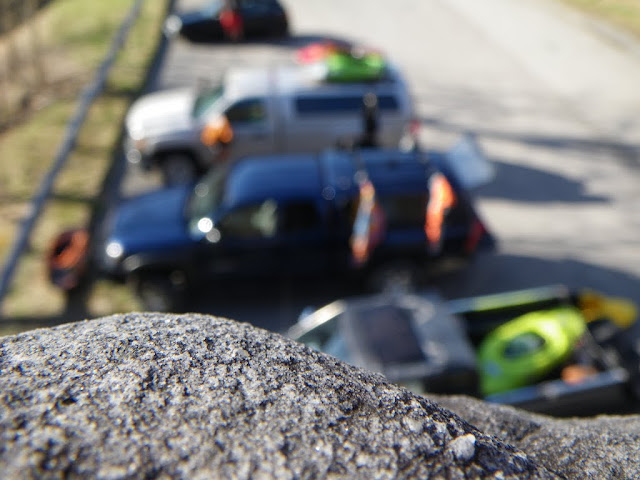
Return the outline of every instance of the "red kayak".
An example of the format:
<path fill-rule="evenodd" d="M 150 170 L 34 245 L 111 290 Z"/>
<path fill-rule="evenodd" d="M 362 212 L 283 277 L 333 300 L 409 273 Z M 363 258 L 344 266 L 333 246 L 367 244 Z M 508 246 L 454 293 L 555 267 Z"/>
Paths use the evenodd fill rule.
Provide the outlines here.
<path fill-rule="evenodd" d="M 47 265 L 51 282 L 64 290 L 70 290 L 78 286 L 82 277 L 86 271 L 88 257 L 89 243 L 89 234 L 87 230 L 81 228 L 66 231 L 59 235 L 54 241 L 47 256 Z"/>

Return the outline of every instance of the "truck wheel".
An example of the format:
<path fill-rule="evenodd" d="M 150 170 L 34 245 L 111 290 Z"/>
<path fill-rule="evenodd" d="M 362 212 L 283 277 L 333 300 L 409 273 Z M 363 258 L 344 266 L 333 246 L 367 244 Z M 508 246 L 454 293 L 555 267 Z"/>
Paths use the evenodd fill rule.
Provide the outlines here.
<path fill-rule="evenodd" d="M 408 293 L 416 291 L 417 275 L 415 267 L 407 262 L 395 262 L 382 265 L 373 270 L 368 280 L 368 285 L 370 290 L 376 293 Z"/>
<path fill-rule="evenodd" d="M 164 184 L 169 186 L 187 183 L 195 180 L 197 171 L 193 160 L 189 155 L 183 154 L 168 154 L 162 161 L 161 166 Z"/>
<path fill-rule="evenodd" d="M 144 308 L 149 311 L 168 312 L 179 312 L 184 308 L 185 302 L 185 288 L 177 286 L 171 279 L 171 275 L 175 275 L 179 272 L 167 273 L 143 273 L 138 276 L 135 283 L 136 293 L 142 303 Z"/>

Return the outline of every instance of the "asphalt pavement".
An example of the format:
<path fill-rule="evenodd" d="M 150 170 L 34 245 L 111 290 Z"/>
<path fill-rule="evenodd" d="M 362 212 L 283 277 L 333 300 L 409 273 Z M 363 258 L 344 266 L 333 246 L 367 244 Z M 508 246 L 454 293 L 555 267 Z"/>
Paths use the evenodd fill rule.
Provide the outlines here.
<path fill-rule="evenodd" d="M 410 84 L 422 126 L 421 141 L 426 147 L 447 148 L 464 132 L 473 132 L 496 169 L 496 179 L 474 192 L 479 211 L 500 244 L 497 252 L 479 257 L 466 270 L 434 280 L 432 285 L 450 299 L 560 282 L 574 288 L 591 288 L 640 301 L 640 58 L 640 46 L 633 38 L 551 0 L 485 0 L 479 3 L 462 0 L 398 0 L 391 2 L 359 0 L 291 0 L 283 2 L 290 15 L 293 36 L 286 40 L 234 44 L 194 43 L 178 38 L 171 40 L 151 88 L 158 89 L 216 81 L 230 65 L 290 63 L 295 47 L 322 38 L 346 39 L 380 48 L 405 72 Z M 281 331 L 293 322 L 304 304 L 318 305 L 343 292 L 301 285 L 284 285 L 267 294 L 239 290 L 221 299 L 218 294 L 194 304 L 192 308 Z M 128 170 L 120 189 L 125 197 L 159 186 L 158 177 L 142 175 Z M 176 9 L 185 10 L 201 2 L 194 0 L 177 0 Z"/>

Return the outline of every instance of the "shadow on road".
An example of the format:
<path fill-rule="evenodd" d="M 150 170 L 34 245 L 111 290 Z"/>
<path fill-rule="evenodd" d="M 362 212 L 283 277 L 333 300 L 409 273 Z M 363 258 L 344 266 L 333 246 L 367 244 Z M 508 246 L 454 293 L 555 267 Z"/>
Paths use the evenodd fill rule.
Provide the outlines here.
<path fill-rule="evenodd" d="M 556 260 L 506 254 L 480 255 L 465 271 L 441 277 L 435 285 L 444 296 L 451 299 L 533 287 L 550 284 L 563 284 L 573 289 L 591 288 L 609 295 L 628 298 L 640 306 L 640 277 L 624 272 L 567 258 Z"/>
<path fill-rule="evenodd" d="M 453 299 L 476 295 L 490 294 L 551 284 L 564 284 L 573 289 L 591 288 L 605 294 L 628 298 L 640 306 L 640 278 L 623 272 L 570 259 L 554 260 L 512 255 L 489 254 L 479 256 L 465 269 L 433 278 L 421 285 L 421 289 L 437 289 L 445 298 Z M 229 318 L 283 334 L 295 322 L 306 307 L 320 307 L 337 299 L 353 296 L 363 292 L 357 287 L 344 282 L 276 281 L 267 280 L 223 286 L 205 286 L 188 307 L 187 311 Z M 43 318 L 29 317 L 9 319 L 3 323 L 10 333 L 42 327 L 48 327 L 89 318 L 90 314 L 81 308 L 70 308 L 59 316 Z"/>
<path fill-rule="evenodd" d="M 304 309 L 309 307 L 316 308 L 343 297 L 356 295 L 362 292 L 357 286 L 337 280 L 333 283 L 328 281 L 283 279 L 279 280 L 267 279 L 260 281 L 239 283 L 222 288 L 218 287 L 205 288 L 195 298 L 191 306 L 194 311 L 250 323 L 258 327 L 282 333 L 294 324 Z"/>
<path fill-rule="evenodd" d="M 548 202 L 600 202 L 604 203 L 609 201 L 608 197 L 588 194 L 581 183 L 554 173 L 544 171 L 526 166 L 513 164 L 492 160 L 492 164 L 495 168 L 495 178 L 491 183 L 478 189 L 477 194 L 482 197 L 501 198 L 514 201 L 543 203 Z"/>
<path fill-rule="evenodd" d="M 472 264 L 462 270 L 432 278 L 423 284 L 420 288 L 439 290 L 445 298 L 452 299 L 476 295 L 489 294 L 553 284 L 564 284 L 573 289 L 591 288 L 606 294 L 628 298 L 640 306 L 640 278 L 618 271 L 570 259 L 556 261 L 531 257 L 495 254 L 480 255 Z M 356 287 L 342 284 L 292 282 L 276 284 L 266 282 L 245 287 L 228 288 L 223 291 L 206 293 L 200 296 L 192 306 L 195 311 L 234 319 L 250 323 L 262 328 L 282 332 L 294 323 L 304 308 L 309 306 L 318 307 L 340 298 L 357 295 L 359 291 Z"/>
<path fill-rule="evenodd" d="M 634 143 L 619 141 L 614 141 L 604 138 L 590 138 L 530 133 L 516 133 L 484 128 L 474 128 L 473 133 L 479 137 L 486 139 L 507 141 L 537 147 L 578 152 L 583 152 L 590 155 L 600 152 L 612 155 L 616 160 L 625 165 L 635 167 L 640 166 L 640 143 Z M 438 129 L 443 131 L 461 133 L 469 131 L 467 127 L 432 117 L 424 117 L 419 120 L 424 126 Z"/>

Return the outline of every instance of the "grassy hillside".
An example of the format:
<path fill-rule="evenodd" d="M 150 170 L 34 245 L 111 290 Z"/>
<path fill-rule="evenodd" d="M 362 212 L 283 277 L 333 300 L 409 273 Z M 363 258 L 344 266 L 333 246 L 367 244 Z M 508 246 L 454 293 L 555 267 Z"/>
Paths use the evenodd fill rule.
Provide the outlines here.
<path fill-rule="evenodd" d="M 0 256 L 3 262 L 16 237 L 21 220 L 27 212 L 29 201 L 51 165 L 66 130 L 67 123 L 74 113 L 80 92 L 90 81 L 109 48 L 112 38 L 133 5 L 132 0 L 112 0 L 108 2 L 87 2 L 83 0 L 57 0 L 41 10 L 33 20 L 39 43 L 41 66 L 47 81 L 37 96 L 30 97 L 28 108 L 16 123 L 0 134 Z M 65 296 L 48 282 L 43 261 L 46 249 L 57 234 L 67 228 L 86 225 L 112 158 L 112 151 L 119 135 L 123 116 L 142 85 L 148 67 L 160 40 L 161 24 L 166 14 L 168 1 L 144 1 L 142 12 L 112 70 L 104 93 L 92 107 L 82 128 L 75 149 L 54 187 L 53 197 L 41 216 L 32 235 L 30 248 L 20 263 L 1 312 L 4 319 L 27 317 L 54 317 L 62 315 L 65 305 Z M 130 309 L 134 304 L 124 289 L 121 296 L 116 290 L 110 296 L 109 309 Z M 19 45 L 21 32 L 17 31 L 12 38 L 2 37 L 1 42 Z M 15 83 L 22 79 L 19 71 L 13 71 L 11 77 Z M 28 62 L 13 61 L 17 68 L 29 68 Z"/>

